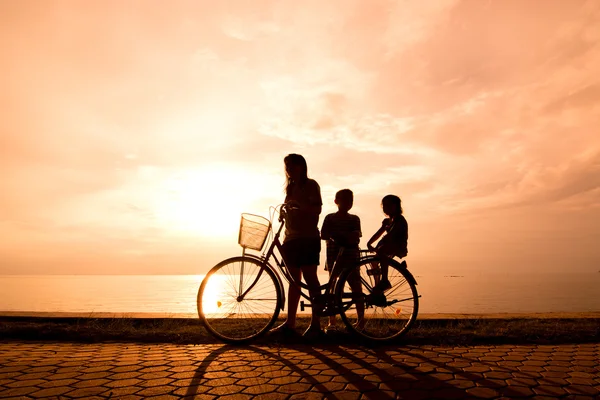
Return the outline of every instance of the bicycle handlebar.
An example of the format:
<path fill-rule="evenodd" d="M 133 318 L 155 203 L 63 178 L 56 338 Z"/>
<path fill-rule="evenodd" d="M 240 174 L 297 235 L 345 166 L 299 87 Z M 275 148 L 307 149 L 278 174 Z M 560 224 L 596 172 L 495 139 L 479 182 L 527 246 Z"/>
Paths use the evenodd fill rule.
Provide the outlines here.
<path fill-rule="evenodd" d="M 288 203 L 284 203 L 280 205 L 279 219 L 278 217 L 279 222 L 283 222 L 285 218 L 288 211 L 297 210 L 299 209 L 299 207 L 295 205 Z"/>

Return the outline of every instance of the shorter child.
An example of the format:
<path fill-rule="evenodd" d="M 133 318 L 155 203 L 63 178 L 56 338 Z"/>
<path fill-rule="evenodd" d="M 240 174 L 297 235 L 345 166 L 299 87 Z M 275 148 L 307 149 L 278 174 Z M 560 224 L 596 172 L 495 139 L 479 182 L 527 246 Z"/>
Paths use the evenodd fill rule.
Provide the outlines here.
<path fill-rule="evenodd" d="M 406 220 L 403 215 L 403 211 L 401 205 L 401 200 L 398 196 L 392 195 L 386 195 L 382 200 L 381 204 L 384 214 L 388 217 L 383 220 L 382 225 L 376 233 L 369 240 L 367 244 L 368 249 L 376 252 L 380 259 L 381 269 L 381 279 L 375 286 L 373 290 L 383 292 L 391 288 L 391 285 L 388 278 L 388 268 L 387 257 L 392 258 L 396 256 L 402 258 L 406 256 L 408 252 L 407 248 L 408 234 L 408 225 Z M 373 243 L 384 234 L 385 233 L 374 249 Z"/>
<path fill-rule="evenodd" d="M 325 269 L 329 272 L 331 285 L 329 290 L 333 289 L 335 281 L 343 269 L 351 267 L 357 263 L 359 258 L 359 242 L 362 235 L 359 217 L 348 212 L 353 207 L 353 192 L 348 189 L 342 189 L 336 193 L 335 202 L 339 211 L 327 215 L 324 220 L 321 231 L 321 239 L 326 240 L 327 258 Z M 357 279 L 348 279 L 354 293 L 361 293 L 360 281 Z M 336 319 L 334 315 L 329 317 L 329 324 L 326 330 L 331 330 L 335 329 Z M 360 322 L 364 314 L 364 306 L 357 304 L 357 313 Z M 343 249 L 342 253 L 339 252 Z"/>

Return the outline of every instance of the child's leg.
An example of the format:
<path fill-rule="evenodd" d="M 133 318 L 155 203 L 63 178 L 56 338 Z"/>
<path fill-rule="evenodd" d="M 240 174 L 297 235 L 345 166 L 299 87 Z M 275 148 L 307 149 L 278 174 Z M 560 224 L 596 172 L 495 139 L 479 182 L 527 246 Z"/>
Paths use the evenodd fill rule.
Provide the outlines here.
<path fill-rule="evenodd" d="M 329 292 L 331 304 L 332 305 L 334 304 L 333 295 L 335 291 L 335 287 L 339 277 L 342 271 L 345 267 L 346 261 L 340 256 L 344 253 L 342 248 L 339 253 L 336 261 L 330 271 L 330 279 Z M 329 326 L 335 326 L 336 322 L 336 316 L 332 314 L 329 318 Z"/>
<path fill-rule="evenodd" d="M 376 262 L 371 262 L 371 266 L 370 269 L 375 285 L 375 286 L 379 284 L 381 275 L 381 268 L 380 270 L 379 262 L 375 261 Z"/>
<path fill-rule="evenodd" d="M 379 286 L 379 290 L 386 290 L 392 287 L 388 278 L 388 268 L 389 266 L 388 262 L 389 258 L 387 257 L 381 257 L 381 261 L 379 263 L 381 266 L 381 279 L 378 285 L 376 286 Z"/>
<path fill-rule="evenodd" d="M 388 257 L 382 257 L 381 262 L 380 260 L 381 270 L 381 277 L 382 285 L 384 286 L 389 285 L 388 274 L 388 267 L 389 269 L 388 261 Z"/>
<path fill-rule="evenodd" d="M 335 327 L 336 325 L 336 319 L 335 315 L 330 315 L 332 316 L 329 316 L 328 328 Z"/>
<path fill-rule="evenodd" d="M 334 293 L 335 281 L 337 277 L 335 274 L 334 268 L 332 266 L 328 266 L 329 278 L 329 287 L 328 291 L 330 298 L 333 293 Z M 336 318 L 335 315 L 331 315 L 330 314 L 329 319 L 328 327 L 335 326 L 336 322 Z M 326 300 L 329 301 L 329 299 Z M 335 263 L 334 266 L 335 268 Z"/>
<path fill-rule="evenodd" d="M 394 256 L 393 252 L 388 247 L 384 245 L 377 248 L 377 255 L 380 261 L 381 275 L 380 281 L 376 285 L 375 289 L 379 291 L 385 291 L 391 287 L 388 277 L 389 264 L 388 260 Z"/>
<path fill-rule="evenodd" d="M 312 303 L 311 305 L 312 309 L 311 321 L 309 329 L 320 329 L 320 310 L 322 306 L 320 302 L 320 285 L 317 274 L 317 265 L 310 266 L 302 266 L 302 273 L 307 284 Z"/>
<path fill-rule="evenodd" d="M 379 279 L 376 279 L 376 283 L 373 288 L 373 292 L 377 293 L 381 293 L 391 288 L 391 284 L 388 278 L 388 257 L 381 257 L 380 263 L 381 275 Z"/>
<path fill-rule="evenodd" d="M 336 258 L 333 262 L 332 265 L 328 265 L 329 275 L 330 276 L 329 283 L 329 293 L 332 294 L 334 293 L 336 281 L 340 274 L 343 262 L 344 247 L 341 247 L 338 251 Z"/>
<path fill-rule="evenodd" d="M 331 295 L 333 293 L 335 288 L 335 284 L 337 277 L 336 271 L 337 263 L 333 265 L 335 266 L 330 266 L 328 271 L 329 273 L 329 284 L 328 291 Z"/>
<path fill-rule="evenodd" d="M 357 326 L 362 329 L 365 323 L 364 318 L 364 302 L 362 298 L 362 287 L 361 283 L 360 278 L 357 272 L 352 272 L 348 279 L 349 284 L 350 284 L 353 295 L 359 299 L 356 301 L 357 321 Z"/>
<path fill-rule="evenodd" d="M 344 258 L 345 249 L 344 247 L 340 247 L 335 261 L 334 261 L 332 266 L 329 266 L 330 270 L 329 291 L 329 296 L 328 300 L 331 302 L 328 305 L 334 306 L 333 293 L 334 295 L 336 283 L 345 264 L 345 256 Z M 329 315 L 329 327 L 334 327 L 336 324 L 336 315 Z"/>
<path fill-rule="evenodd" d="M 390 246 L 382 246 L 380 250 L 377 253 L 380 259 L 381 271 L 381 283 L 379 289 L 384 291 L 391 288 L 391 284 L 388 278 L 389 260 L 394 258 L 396 256 L 400 257 L 404 257 L 408 254 L 406 250 L 399 250 Z"/>

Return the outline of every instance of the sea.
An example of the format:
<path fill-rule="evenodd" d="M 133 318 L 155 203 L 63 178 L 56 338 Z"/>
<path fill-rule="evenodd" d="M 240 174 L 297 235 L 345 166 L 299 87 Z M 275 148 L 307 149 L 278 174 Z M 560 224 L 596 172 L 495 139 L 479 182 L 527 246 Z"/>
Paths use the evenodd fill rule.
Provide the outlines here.
<path fill-rule="evenodd" d="M 91 315 L 103 313 L 124 314 L 156 314 L 175 317 L 194 317 L 197 312 L 196 297 L 204 275 L 0 275 L 0 315 L 4 312 L 13 315 L 32 313 L 72 313 Z M 473 273 L 462 275 L 440 275 L 432 274 L 416 275 L 420 300 L 420 314 L 557 313 L 600 312 L 600 273 L 533 273 L 529 274 Z"/>

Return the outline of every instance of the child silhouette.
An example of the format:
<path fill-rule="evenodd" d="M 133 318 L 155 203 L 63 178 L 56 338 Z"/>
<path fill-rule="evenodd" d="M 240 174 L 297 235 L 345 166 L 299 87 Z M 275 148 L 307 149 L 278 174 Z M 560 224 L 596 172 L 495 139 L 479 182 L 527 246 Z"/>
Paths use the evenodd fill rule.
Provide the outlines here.
<path fill-rule="evenodd" d="M 335 202 L 339 211 L 327 215 L 324 220 L 321 231 L 321 239 L 326 240 L 327 258 L 325 269 L 329 272 L 331 285 L 330 285 L 331 292 L 335 286 L 335 281 L 343 269 L 350 268 L 357 264 L 359 257 L 359 242 L 362 235 L 360 221 L 359 217 L 348 212 L 353 207 L 353 192 L 349 189 L 342 189 L 336 193 Z M 349 283 L 353 293 L 358 294 L 362 293 L 360 282 L 356 274 L 349 278 Z M 336 330 L 336 318 L 334 314 L 329 317 L 329 323 L 326 329 L 327 333 Z M 364 305 L 360 302 L 356 305 L 359 324 L 364 316 Z"/>
<path fill-rule="evenodd" d="M 382 199 L 381 205 L 384 213 L 387 217 L 382 221 L 382 225 L 374 235 L 369 240 L 366 247 L 373 252 L 374 250 L 380 259 L 381 271 L 381 278 L 375 286 L 373 290 L 377 292 L 383 292 L 391 288 L 391 285 L 388 278 L 388 268 L 387 257 L 392 258 L 396 256 L 402 258 L 406 256 L 408 252 L 407 248 L 408 234 L 408 225 L 406 220 L 403 215 L 403 211 L 401 205 L 401 200 L 398 196 L 389 194 Z M 373 247 L 373 243 L 383 235 L 375 247 Z"/>

